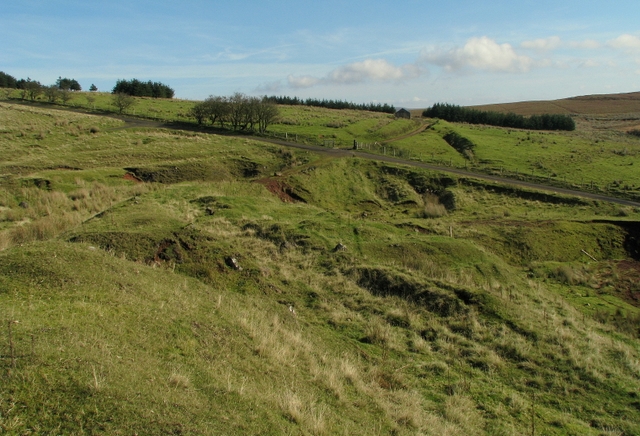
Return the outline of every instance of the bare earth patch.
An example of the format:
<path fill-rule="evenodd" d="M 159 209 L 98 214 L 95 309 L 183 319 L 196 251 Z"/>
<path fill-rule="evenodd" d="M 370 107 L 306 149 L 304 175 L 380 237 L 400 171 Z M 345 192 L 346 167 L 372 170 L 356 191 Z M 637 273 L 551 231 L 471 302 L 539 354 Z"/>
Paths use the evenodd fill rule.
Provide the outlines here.
<path fill-rule="evenodd" d="M 284 202 L 291 203 L 301 202 L 306 203 L 304 199 L 298 195 L 292 187 L 283 181 L 271 178 L 266 178 L 255 181 L 265 186 L 272 194 L 277 196 L 280 200 Z"/>

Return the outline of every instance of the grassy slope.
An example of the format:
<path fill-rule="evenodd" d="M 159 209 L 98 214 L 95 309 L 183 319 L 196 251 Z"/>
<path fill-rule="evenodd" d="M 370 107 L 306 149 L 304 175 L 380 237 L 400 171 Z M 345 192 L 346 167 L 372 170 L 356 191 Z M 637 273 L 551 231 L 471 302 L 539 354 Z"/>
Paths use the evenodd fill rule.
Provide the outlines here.
<path fill-rule="evenodd" d="M 484 127 L 458 126 L 455 130 L 478 145 L 474 153 L 480 162 L 512 172 L 517 171 L 542 177 L 551 177 L 555 180 L 566 180 L 581 184 L 594 183 L 602 187 L 613 184 L 618 185 L 628 185 L 628 189 L 640 189 L 640 180 L 634 166 L 640 147 L 640 141 L 622 136 L 606 140 L 599 140 L 592 137 L 585 137 L 580 134 L 565 134 L 542 132 L 532 132 Z"/>
<path fill-rule="evenodd" d="M 590 202 L 574 204 L 559 198 L 514 192 L 502 194 L 445 176 L 356 160 L 322 161 L 304 152 L 289 152 L 249 140 L 158 130 L 108 130 L 119 125 L 111 119 L 0 106 L 1 143 L 12 158 L 2 161 L 0 199 L 0 306 L 2 310 L 0 429 L 8 433 L 210 434 L 287 433 L 318 434 L 523 434 L 531 431 L 532 419 L 538 434 L 639 434 L 640 346 L 635 335 L 612 323 L 638 315 L 638 309 L 621 299 L 621 260 L 628 260 L 623 227 L 591 220 L 619 219 L 619 208 Z M 284 203 L 255 181 L 277 172 L 284 174 L 277 179 L 307 203 Z M 123 179 L 127 167 L 165 183 L 139 184 Z M 228 266 L 228 257 L 235 257 L 243 269 L 237 272 Z M 639 211 L 627 210 L 625 220 L 637 220 Z M 452 193 L 457 209 L 443 208 Z M 332 251 L 340 241 L 347 251 Z M 600 260 L 592 262 L 581 249 Z"/>

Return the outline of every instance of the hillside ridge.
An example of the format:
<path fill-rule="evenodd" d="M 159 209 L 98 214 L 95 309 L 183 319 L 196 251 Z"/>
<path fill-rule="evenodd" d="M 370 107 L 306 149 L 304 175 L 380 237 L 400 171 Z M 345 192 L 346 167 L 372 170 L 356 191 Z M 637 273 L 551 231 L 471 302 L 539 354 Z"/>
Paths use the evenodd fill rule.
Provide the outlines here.
<path fill-rule="evenodd" d="M 616 114 L 640 112 L 640 92 L 631 92 L 627 93 L 605 94 L 597 94 L 585 95 L 553 100 L 525 101 L 518 102 L 477 105 L 469 106 L 476 109 L 489 111 L 512 112 L 521 115 L 529 115 L 545 113 L 560 114 L 574 114 L 578 115 L 595 114 Z"/>

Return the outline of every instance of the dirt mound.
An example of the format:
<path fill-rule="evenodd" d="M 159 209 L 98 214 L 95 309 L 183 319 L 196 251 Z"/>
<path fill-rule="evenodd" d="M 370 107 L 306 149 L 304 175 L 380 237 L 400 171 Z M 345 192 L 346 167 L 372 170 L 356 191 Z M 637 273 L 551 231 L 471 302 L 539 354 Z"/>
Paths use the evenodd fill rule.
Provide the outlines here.
<path fill-rule="evenodd" d="M 153 234 L 130 232 L 100 232 L 79 234 L 70 238 L 68 242 L 83 243 L 88 243 L 119 256 L 123 255 L 130 260 L 151 265 L 173 267 L 178 272 L 206 281 L 220 272 L 223 268 L 224 253 L 217 240 L 192 228 L 186 228 L 178 231 L 161 234 Z"/>

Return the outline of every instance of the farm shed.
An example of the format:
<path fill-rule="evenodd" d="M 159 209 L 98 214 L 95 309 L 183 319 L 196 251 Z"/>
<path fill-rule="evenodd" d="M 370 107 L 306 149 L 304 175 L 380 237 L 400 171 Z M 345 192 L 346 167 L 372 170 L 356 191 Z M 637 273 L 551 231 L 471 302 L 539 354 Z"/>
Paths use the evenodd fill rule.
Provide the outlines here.
<path fill-rule="evenodd" d="M 395 117 L 398 118 L 402 118 L 411 119 L 411 113 L 406 109 L 402 108 L 395 112 Z"/>

